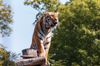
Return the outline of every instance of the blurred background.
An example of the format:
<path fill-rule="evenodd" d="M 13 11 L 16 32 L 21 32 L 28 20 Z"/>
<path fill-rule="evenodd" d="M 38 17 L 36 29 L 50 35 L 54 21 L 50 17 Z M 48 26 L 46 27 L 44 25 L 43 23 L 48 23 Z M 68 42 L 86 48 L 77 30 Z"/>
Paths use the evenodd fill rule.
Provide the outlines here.
<path fill-rule="evenodd" d="M 33 24 L 38 16 L 44 12 L 47 11 L 53 11 L 51 12 L 57 11 L 60 13 L 59 18 L 60 25 L 54 33 L 54 35 L 52 39 L 52 42 L 49 54 L 49 62 L 50 62 L 52 66 L 100 66 L 100 0 L 0 0 L 0 66 L 16 66 L 15 64 L 15 60 L 20 56 L 22 48 L 23 49 L 28 48 L 30 47 L 33 33 L 35 24 Z"/>

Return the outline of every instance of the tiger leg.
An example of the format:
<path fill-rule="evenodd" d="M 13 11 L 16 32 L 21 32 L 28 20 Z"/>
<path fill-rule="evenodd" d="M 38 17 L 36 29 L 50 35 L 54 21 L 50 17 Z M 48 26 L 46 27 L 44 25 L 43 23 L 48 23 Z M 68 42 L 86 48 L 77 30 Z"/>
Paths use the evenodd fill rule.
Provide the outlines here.
<path fill-rule="evenodd" d="M 49 42 L 45 47 L 45 52 L 46 64 L 48 64 L 48 54 L 51 43 Z"/>
<path fill-rule="evenodd" d="M 45 57 L 45 51 L 44 47 L 43 42 L 42 40 L 38 40 L 37 46 L 38 44 L 38 50 L 37 48 L 38 52 L 38 56 L 43 57 Z"/>

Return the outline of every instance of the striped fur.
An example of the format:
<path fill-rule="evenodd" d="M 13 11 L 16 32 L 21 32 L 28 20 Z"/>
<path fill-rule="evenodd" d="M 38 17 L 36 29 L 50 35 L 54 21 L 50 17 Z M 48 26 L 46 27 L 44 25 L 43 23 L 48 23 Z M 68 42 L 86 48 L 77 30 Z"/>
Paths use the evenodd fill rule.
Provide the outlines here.
<path fill-rule="evenodd" d="M 41 19 L 37 21 L 39 22 L 37 22 L 34 30 L 34 34 L 33 34 L 31 48 L 36 49 L 38 53 L 38 56 L 42 56 L 45 57 L 46 61 L 47 64 L 47 62 L 48 52 L 50 47 L 52 35 L 53 35 L 52 30 L 57 26 L 58 20 L 58 13 L 51 12 L 47 12 L 40 18 Z"/>

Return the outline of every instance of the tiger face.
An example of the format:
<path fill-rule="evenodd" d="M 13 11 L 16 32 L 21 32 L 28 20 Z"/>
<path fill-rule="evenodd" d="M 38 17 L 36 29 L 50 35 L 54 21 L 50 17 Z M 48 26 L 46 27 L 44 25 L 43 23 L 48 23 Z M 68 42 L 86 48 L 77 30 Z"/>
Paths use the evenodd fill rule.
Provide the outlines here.
<path fill-rule="evenodd" d="M 49 29 L 55 27 L 58 23 L 58 11 L 57 13 L 51 12 L 46 12 L 45 14 L 44 21 L 43 21 L 45 25 L 45 27 Z"/>

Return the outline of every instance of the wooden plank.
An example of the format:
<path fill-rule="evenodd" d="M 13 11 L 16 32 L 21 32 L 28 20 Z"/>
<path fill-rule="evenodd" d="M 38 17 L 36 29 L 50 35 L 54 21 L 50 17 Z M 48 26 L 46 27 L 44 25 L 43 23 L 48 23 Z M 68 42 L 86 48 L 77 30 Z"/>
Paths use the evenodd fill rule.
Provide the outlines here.
<path fill-rule="evenodd" d="M 38 58 L 33 58 L 25 59 L 21 59 L 16 62 L 16 66 L 32 66 L 37 65 L 41 65 L 45 63 L 45 58 L 43 57 L 36 57 Z"/>

